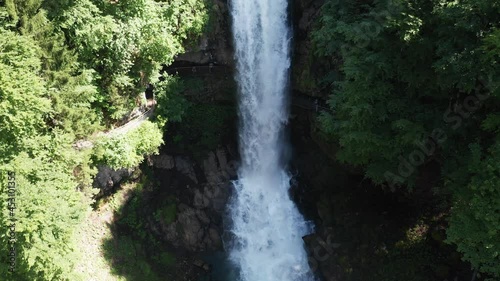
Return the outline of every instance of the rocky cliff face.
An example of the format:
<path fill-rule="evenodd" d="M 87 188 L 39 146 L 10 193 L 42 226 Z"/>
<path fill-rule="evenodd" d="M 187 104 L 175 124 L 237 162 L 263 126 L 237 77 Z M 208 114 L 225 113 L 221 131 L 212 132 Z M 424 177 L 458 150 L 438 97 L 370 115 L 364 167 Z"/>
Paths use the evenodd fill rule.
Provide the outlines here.
<path fill-rule="evenodd" d="M 324 2 L 324 0 L 297 0 L 293 2 L 292 18 L 293 16 L 294 42 L 293 54 L 292 77 L 292 88 L 294 92 L 314 97 L 326 98 L 324 94 L 319 90 L 319 86 L 317 80 L 317 63 L 314 58 L 311 40 L 311 34 L 319 17 L 320 9 Z"/>
<path fill-rule="evenodd" d="M 209 13 L 209 20 L 206 27 L 206 30 L 193 46 L 187 48 L 185 53 L 177 56 L 176 62 L 182 64 L 205 65 L 211 63 L 221 65 L 232 66 L 234 62 L 233 55 L 233 51 L 231 39 L 230 18 L 227 1 L 221 0 L 211 0 L 207 2 Z"/>
<path fill-rule="evenodd" d="M 170 197 L 175 198 L 176 214 L 174 218 L 163 217 L 159 224 L 150 221 L 151 230 L 176 249 L 193 253 L 221 250 L 222 245 L 221 236 L 223 228 L 222 222 L 226 204 L 232 188 L 230 181 L 236 177 L 235 155 L 232 148 L 222 146 L 213 151 L 210 151 L 202 161 L 193 159 L 184 155 L 172 155 L 162 154 L 150 157 L 148 163 L 153 170 L 154 176 L 159 179 L 162 190 L 161 194 L 166 194 Z"/>
<path fill-rule="evenodd" d="M 313 55 L 312 44 L 310 39 L 310 35 L 317 21 L 324 0 L 297 0 L 291 2 L 291 12 L 294 36 L 293 41 L 292 88 L 295 93 L 312 97 L 326 98 L 325 94 L 320 91 L 315 73 L 317 65 Z M 217 65 L 227 66 L 230 69 L 234 69 L 234 54 L 230 24 L 230 16 L 227 0 L 212 0 L 210 6 L 210 20 L 207 26 L 206 31 L 193 46 L 189 47 L 184 54 L 179 55 L 176 59 L 176 64 L 184 66 Z"/>

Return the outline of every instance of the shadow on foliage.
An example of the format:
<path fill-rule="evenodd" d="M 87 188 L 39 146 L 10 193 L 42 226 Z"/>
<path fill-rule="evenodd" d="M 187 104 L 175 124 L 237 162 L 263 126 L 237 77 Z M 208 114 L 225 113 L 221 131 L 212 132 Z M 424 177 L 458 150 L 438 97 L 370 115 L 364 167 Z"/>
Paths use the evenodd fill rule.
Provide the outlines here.
<path fill-rule="evenodd" d="M 176 263 L 176 257 L 166 244 L 161 241 L 159 236 L 151 232 L 151 225 L 161 220 L 168 222 L 174 220 L 176 215 L 176 205 L 172 198 L 164 198 L 153 190 L 144 190 L 154 185 L 148 181 L 148 176 L 143 174 L 142 181 L 133 189 L 128 191 L 121 202 L 109 202 L 114 210 L 114 220 L 111 226 L 113 236 L 103 242 L 104 257 L 111 266 L 113 274 L 122 276 L 131 281 L 152 281 L 170 279 L 169 273 Z"/>
<path fill-rule="evenodd" d="M 392 281 L 400 280 L 417 281 L 442 281 L 447 280 L 470 281 L 472 273 L 469 264 L 461 261 L 461 256 L 454 247 L 445 243 L 446 235 L 445 231 L 447 223 L 446 219 L 447 209 L 439 204 L 442 199 L 425 191 L 408 193 L 403 189 L 392 192 L 379 188 L 353 168 L 348 168 L 333 161 L 310 139 L 303 137 L 311 130 L 306 119 L 292 130 L 292 144 L 296 153 L 292 166 L 300 172 L 295 179 L 305 188 L 299 188 L 305 192 L 295 195 L 306 217 L 315 220 L 318 236 L 312 239 L 328 240 L 335 244 L 335 248 L 320 248 L 319 256 L 309 253 L 318 265 L 336 268 L 335 272 L 345 281 L 375 280 Z"/>

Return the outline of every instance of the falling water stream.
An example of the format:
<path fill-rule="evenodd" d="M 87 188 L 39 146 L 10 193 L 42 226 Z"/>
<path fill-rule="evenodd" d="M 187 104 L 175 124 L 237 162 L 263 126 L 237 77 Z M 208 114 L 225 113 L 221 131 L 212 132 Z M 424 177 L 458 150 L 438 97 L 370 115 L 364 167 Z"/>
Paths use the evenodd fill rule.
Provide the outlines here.
<path fill-rule="evenodd" d="M 238 268 L 241 281 L 304 281 L 313 280 L 308 264 L 302 238 L 311 230 L 289 196 L 290 176 L 285 169 L 284 149 L 286 142 L 284 135 L 284 127 L 288 119 L 287 90 L 289 79 L 291 34 L 288 19 L 288 0 L 231 0 L 231 10 L 237 67 L 237 81 L 239 85 L 240 101 L 239 105 L 240 121 L 240 149 L 242 161 L 238 174 L 239 179 L 235 184 L 235 195 L 229 207 L 232 224 L 230 231 L 234 234 L 234 242 L 230 248 L 229 258 Z"/>

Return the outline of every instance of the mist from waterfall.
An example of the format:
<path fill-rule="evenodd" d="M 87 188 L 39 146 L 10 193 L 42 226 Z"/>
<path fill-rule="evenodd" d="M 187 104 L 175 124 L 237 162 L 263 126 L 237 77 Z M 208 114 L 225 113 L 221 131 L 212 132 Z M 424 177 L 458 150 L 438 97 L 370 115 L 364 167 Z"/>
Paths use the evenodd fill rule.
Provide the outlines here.
<path fill-rule="evenodd" d="M 289 196 L 290 176 L 285 169 L 284 148 L 286 144 L 284 140 L 284 127 L 288 118 L 287 90 L 289 79 L 291 34 L 288 19 L 288 4 L 286 0 L 231 0 L 231 10 L 237 67 L 237 78 L 240 96 L 239 106 L 240 120 L 240 149 L 242 160 L 241 166 L 238 172 L 239 179 L 235 184 L 235 193 L 229 208 L 232 223 L 231 230 L 235 237 L 230 250 L 230 260 L 239 267 L 241 281 L 299 281 L 313 280 L 308 264 L 302 238 L 311 230 Z"/>

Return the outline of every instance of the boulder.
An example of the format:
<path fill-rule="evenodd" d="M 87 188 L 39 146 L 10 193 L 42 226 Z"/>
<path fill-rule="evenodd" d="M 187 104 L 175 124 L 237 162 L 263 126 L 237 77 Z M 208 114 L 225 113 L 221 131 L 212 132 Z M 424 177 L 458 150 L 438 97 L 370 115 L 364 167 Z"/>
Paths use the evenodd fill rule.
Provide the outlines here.
<path fill-rule="evenodd" d="M 171 222 L 161 219 L 159 223 L 151 221 L 150 227 L 167 241 L 173 247 L 193 253 L 220 250 L 222 246 L 221 232 L 222 227 L 222 218 L 231 190 L 231 178 L 235 176 L 235 162 L 228 160 L 231 155 L 228 148 L 222 147 L 208 153 L 204 160 L 196 161 L 183 155 L 173 156 L 166 155 L 150 156 L 150 164 L 157 169 L 169 169 L 166 173 L 159 171 L 159 173 L 168 174 L 168 179 L 177 179 L 172 181 L 166 180 L 169 185 L 165 187 L 168 194 L 175 195 L 177 206 L 175 220 Z"/>
<path fill-rule="evenodd" d="M 175 156 L 175 166 L 178 172 L 179 172 L 185 175 L 190 178 L 193 182 L 197 184 L 198 182 L 194 169 L 194 164 L 190 161 L 188 157 L 181 156 L 177 156 L 176 158 Z"/>
<path fill-rule="evenodd" d="M 303 238 L 309 257 L 309 262 L 312 272 L 321 276 L 322 276 L 325 281 L 335 281 L 340 280 L 342 270 L 336 261 L 337 259 L 337 251 L 342 245 L 333 241 L 333 231 L 326 230 L 321 233 L 316 233 L 308 235 Z"/>
<path fill-rule="evenodd" d="M 154 155 L 149 157 L 149 159 L 152 166 L 157 168 L 168 169 L 173 169 L 175 166 L 175 162 L 174 157 L 167 155 Z"/>
<path fill-rule="evenodd" d="M 93 184 L 94 188 L 98 188 L 101 190 L 98 195 L 98 197 L 108 194 L 123 181 L 129 178 L 133 175 L 134 169 L 121 169 L 115 170 L 107 166 L 102 165 L 98 167 L 98 172 L 94 179 Z"/>
<path fill-rule="evenodd" d="M 184 204 L 181 204 L 178 208 L 176 220 L 169 224 L 162 223 L 162 231 L 169 242 L 176 247 L 183 248 L 191 252 L 201 252 L 215 250 L 219 249 L 222 244 L 220 234 L 216 227 L 213 226 L 209 217 L 203 210 L 197 209 Z"/>

